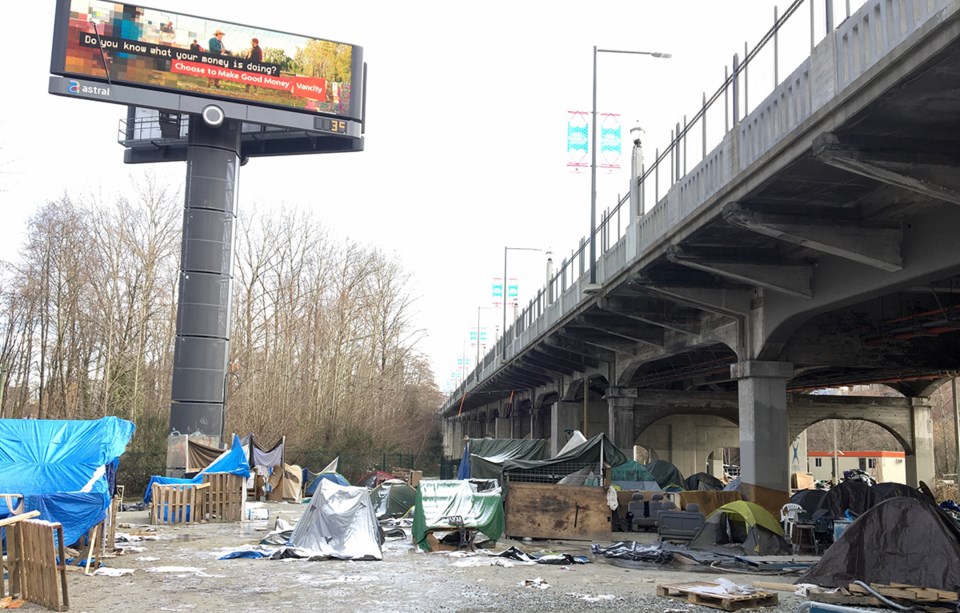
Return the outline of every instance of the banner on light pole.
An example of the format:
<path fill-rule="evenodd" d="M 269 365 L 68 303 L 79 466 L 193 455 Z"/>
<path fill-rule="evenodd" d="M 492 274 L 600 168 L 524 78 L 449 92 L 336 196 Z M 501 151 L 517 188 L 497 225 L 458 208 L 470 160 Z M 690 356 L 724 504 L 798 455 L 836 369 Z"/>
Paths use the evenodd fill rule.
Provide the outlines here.
<path fill-rule="evenodd" d="M 589 171 L 591 162 L 591 140 L 590 135 L 591 113 L 584 111 L 568 111 L 567 138 L 568 167 L 574 172 Z M 622 132 L 619 114 L 611 113 L 598 113 L 598 168 L 610 171 L 620 168 L 619 161 L 622 151 Z"/>

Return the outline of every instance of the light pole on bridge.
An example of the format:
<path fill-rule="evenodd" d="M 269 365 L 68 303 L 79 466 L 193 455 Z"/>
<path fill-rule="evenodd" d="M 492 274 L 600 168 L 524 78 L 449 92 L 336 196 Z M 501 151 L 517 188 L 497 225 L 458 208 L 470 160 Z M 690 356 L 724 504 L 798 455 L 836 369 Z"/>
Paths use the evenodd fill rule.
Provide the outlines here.
<path fill-rule="evenodd" d="M 672 57 L 670 53 L 608 49 L 599 49 L 594 45 L 593 50 L 592 112 L 591 137 L 591 193 L 590 216 L 589 255 L 590 276 L 589 281 L 590 285 L 595 285 L 597 281 L 596 276 L 596 228 L 597 164 L 596 160 L 597 140 L 597 53 L 615 53 L 639 55 L 647 55 L 656 58 L 668 59 Z"/>

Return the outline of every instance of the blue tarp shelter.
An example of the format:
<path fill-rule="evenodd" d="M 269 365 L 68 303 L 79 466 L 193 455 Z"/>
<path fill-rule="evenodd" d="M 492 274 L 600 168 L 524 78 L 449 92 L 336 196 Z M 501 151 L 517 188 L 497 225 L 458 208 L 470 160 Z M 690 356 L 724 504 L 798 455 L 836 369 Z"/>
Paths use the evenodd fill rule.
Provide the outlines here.
<path fill-rule="evenodd" d="M 23 495 L 24 511 L 40 511 L 40 519 L 61 523 L 63 527 L 65 544 L 73 544 L 105 518 L 115 485 L 115 476 L 120 457 L 131 439 L 135 428 L 133 423 L 116 417 L 106 417 L 96 420 L 34 420 L 0 419 L 0 492 Z M 4 506 L 0 511 L 0 518 L 10 513 Z"/>
<path fill-rule="evenodd" d="M 149 503 L 152 496 L 152 487 L 153 483 L 164 484 L 201 484 L 203 474 L 224 473 L 238 475 L 248 479 L 250 475 L 249 462 L 239 437 L 235 434 L 230 450 L 223 453 L 220 457 L 191 479 L 177 478 L 152 475 L 148 483 L 144 497 L 144 503 Z"/>

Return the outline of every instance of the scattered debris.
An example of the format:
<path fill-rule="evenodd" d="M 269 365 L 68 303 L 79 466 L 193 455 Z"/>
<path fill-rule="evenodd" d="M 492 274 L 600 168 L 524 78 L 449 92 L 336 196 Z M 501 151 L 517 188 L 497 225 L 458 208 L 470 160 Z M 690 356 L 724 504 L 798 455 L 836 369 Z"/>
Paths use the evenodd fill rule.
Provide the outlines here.
<path fill-rule="evenodd" d="M 605 594 L 593 596 L 592 595 L 576 593 L 568 593 L 567 595 L 587 602 L 592 603 L 603 601 L 610 601 L 615 600 L 615 596 L 611 594 Z"/>
<path fill-rule="evenodd" d="M 136 569 L 120 568 L 100 567 L 92 572 L 93 575 L 97 576 L 118 577 L 133 574 Z"/>
<path fill-rule="evenodd" d="M 520 588 L 521 587 L 528 587 L 538 589 L 547 589 L 551 587 L 545 580 L 540 577 L 535 578 L 522 581 L 518 584 Z"/>

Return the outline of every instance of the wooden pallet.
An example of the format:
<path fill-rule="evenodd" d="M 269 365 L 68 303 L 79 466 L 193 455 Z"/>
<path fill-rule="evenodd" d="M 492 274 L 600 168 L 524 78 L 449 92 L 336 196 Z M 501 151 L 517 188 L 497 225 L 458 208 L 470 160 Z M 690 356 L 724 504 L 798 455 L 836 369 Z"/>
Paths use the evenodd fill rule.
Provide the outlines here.
<path fill-rule="evenodd" d="M 152 484 L 150 524 L 184 524 L 199 523 L 203 518 L 203 490 L 211 486 L 207 484 L 160 484 Z"/>
<path fill-rule="evenodd" d="M 203 477 L 204 486 L 210 486 L 205 495 L 205 513 L 209 521 L 216 522 L 238 522 L 243 520 L 244 503 L 246 498 L 245 485 L 245 479 L 241 476 L 224 473 L 205 473 Z"/>
<path fill-rule="evenodd" d="M 63 611 L 69 608 L 62 525 L 58 523 L 31 519 L 40 513 L 34 511 L 0 520 L 0 526 L 6 529 L 7 553 L 0 567 L 0 597 L 18 597 L 28 602 L 34 603 L 55 611 Z M 3 575 L 9 576 L 9 582 L 4 586 Z"/>
<path fill-rule="evenodd" d="M 776 605 L 779 601 L 778 594 L 760 591 L 752 594 L 717 594 L 705 592 L 702 588 L 716 588 L 717 584 L 709 582 L 692 582 L 678 585 L 658 585 L 656 589 L 658 596 L 684 600 L 689 603 L 729 611 L 736 611 L 741 609 Z"/>

